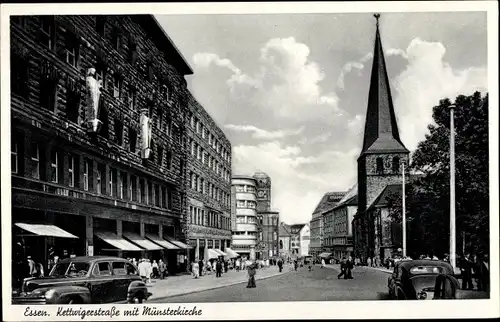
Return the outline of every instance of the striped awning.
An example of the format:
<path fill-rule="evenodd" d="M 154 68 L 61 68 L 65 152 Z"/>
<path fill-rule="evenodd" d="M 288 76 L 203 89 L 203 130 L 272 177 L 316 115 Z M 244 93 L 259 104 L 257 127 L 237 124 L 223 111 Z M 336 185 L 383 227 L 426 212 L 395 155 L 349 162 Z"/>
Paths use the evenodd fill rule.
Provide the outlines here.
<path fill-rule="evenodd" d="M 235 252 L 231 249 L 226 247 L 225 252 L 229 258 L 235 258 L 239 256 L 241 256 Z"/>
<path fill-rule="evenodd" d="M 179 247 L 179 248 L 186 249 L 191 249 L 192 247 L 184 243 L 174 239 L 170 238 L 168 238 L 168 241 L 173 244 Z"/>
<path fill-rule="evenodd" d="M 213 249 L 218 253 L 219 253 L 220 256 L 227 256 L 227 254 L 221 250 L 219 249 Z"/>
<path fill-rule="evenodd" d="M 220 254 L 213 249 L 208 249 L 208 257 L 209 261 L 211 259 L 216 259 L 220 256 L 221 256 Z"/>
<path fill-rule="evenodd" d="M 151 234 L 146 234 L 146 237 L 155 243 L 169 250 L 176 250 L 180 249 L 179 247 L 163 239 L 158 236 Z"/>
<path fill-rule="evenodd" d="M 57 226 L 44 224 L 35 224 L 19 223 L 14 224 L 26 231 L 30 232 L 36 235 L 41 236 L 57 237 L 64 238 L 79 238 L 72 234 L 65 231 Z"/>
<path fill-rule="evenodd" d="M 326 252 L 322 252 L 324 253 L 319 254 L 319 257 L 325 258 L 329 258 L 327 257 L 331 256 L 331 253 Z"/>
<path fill-rule="evenodd" d="M 129 251 L 141 251 L 142 249 L 136 246 L 130 242 L 122 238 L 111 232 L 105 231 L 93 231 L 96 236 L 112 246 L 120 250 Z"/>
<path fill-rule="evenodd" d="M 127 232 L 123 232 L 123 236 L 134 243 L 147 250 L 160 250 L 164 248 L 162 247 L 143 237 L 142 237 L 138 234 Z"/>

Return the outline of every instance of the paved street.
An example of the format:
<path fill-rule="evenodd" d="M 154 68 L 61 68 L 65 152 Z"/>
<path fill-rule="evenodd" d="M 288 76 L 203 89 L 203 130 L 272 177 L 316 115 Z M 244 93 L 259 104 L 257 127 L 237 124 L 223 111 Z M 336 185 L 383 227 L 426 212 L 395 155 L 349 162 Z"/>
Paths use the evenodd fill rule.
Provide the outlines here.
<path fill-rule="evenodd" d="M 255 302 L 278 301 L 325 301 L 348 300 L 380 300 L 387 299 L 387 279 L 389 275 L 385 272 L 376 269 L 362 268 L 356 268 L 353 272 L 354 280 L 337 279 L 338 269 L 334 267 L 320 269 L 318 265 L 310 272 L 304 268 L 274 277 L 269 278 L 261 281 L 257 280 L 257 288 L 251 289 L 246 288 L 246 282 L 221 288 L 183 295 L 159 299 L 152 298 L 148 303 L 157 303 L 166 302 L 170 303 L 209 302 Z"/>

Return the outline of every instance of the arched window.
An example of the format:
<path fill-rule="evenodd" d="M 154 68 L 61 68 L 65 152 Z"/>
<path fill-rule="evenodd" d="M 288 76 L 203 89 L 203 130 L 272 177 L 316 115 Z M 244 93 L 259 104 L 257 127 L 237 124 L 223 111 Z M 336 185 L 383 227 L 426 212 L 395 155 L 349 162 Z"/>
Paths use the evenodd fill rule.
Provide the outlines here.
<path fill-rule="evenodd" d="M 393 156 L 392 167 L 392 172 L 395 173 L 399 173 L 400 169 L 400 158 L 396 156 L 394 158 Z"/>
<path fill-rule="evenodd" d="M 376 170 L 378 174 L 384 173 L 383 172 L 383 159 L 380 157 L 379 156 L 376 160 Z"/>

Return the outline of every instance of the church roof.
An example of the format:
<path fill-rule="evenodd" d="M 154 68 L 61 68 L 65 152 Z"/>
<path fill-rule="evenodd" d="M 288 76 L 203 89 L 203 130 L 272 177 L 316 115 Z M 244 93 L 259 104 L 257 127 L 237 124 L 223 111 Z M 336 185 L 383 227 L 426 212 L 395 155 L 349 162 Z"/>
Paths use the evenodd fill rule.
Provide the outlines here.
<path fill-rule="evenodd" d="M 315 209 L 313 213 L 314 214 L 321 213 L 333 208 L 334 207 L 339 203 L 346 193 L 347 192 L 327 192 L 322 198 Z"/>
<path fill-rule="evenodd" d="M 289 226 L 283 223 L 282 224 L 279 228 L 279 236 L 282 237 L 290 237 L 291 235 L 289 231 Z"/>
<path fill-rule="evenodd" d="M 391 94 L 389 80 L 387 73 L 378 23 L 377 15 L 377 24 L 371 76 L 367 111 L 365 125 L 363 147 L 360 154 L 375 153 L 409 152 L 401 141 L 400 137 Z"/>
<path fill-rule="evenodd" d="M 352 187 L 351 187 L 347 193 L 345 193 L 344 197 L 331 209 L 328 210 L 332 210 L 342 207 L 347 206 L 357 206 L 358 202 L 358 185 L 356 184 Z M 327 209 L 324 213 L 328 211 Z"/>

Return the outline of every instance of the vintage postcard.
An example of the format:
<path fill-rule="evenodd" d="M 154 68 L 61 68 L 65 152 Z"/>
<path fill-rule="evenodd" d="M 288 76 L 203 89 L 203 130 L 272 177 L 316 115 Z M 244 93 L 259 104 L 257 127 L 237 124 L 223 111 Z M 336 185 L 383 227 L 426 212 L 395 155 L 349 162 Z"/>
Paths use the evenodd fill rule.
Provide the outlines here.
<path fill-rule="evenodd" d="M 168 3 L 3 5 L 1 13 L 2 83 L 2 289 L 3 319 L 7 321 L 238 319 L 281 319 L 499 317 L 498 190 L 498 4 L 492 1 L 438 2 Z"/>

